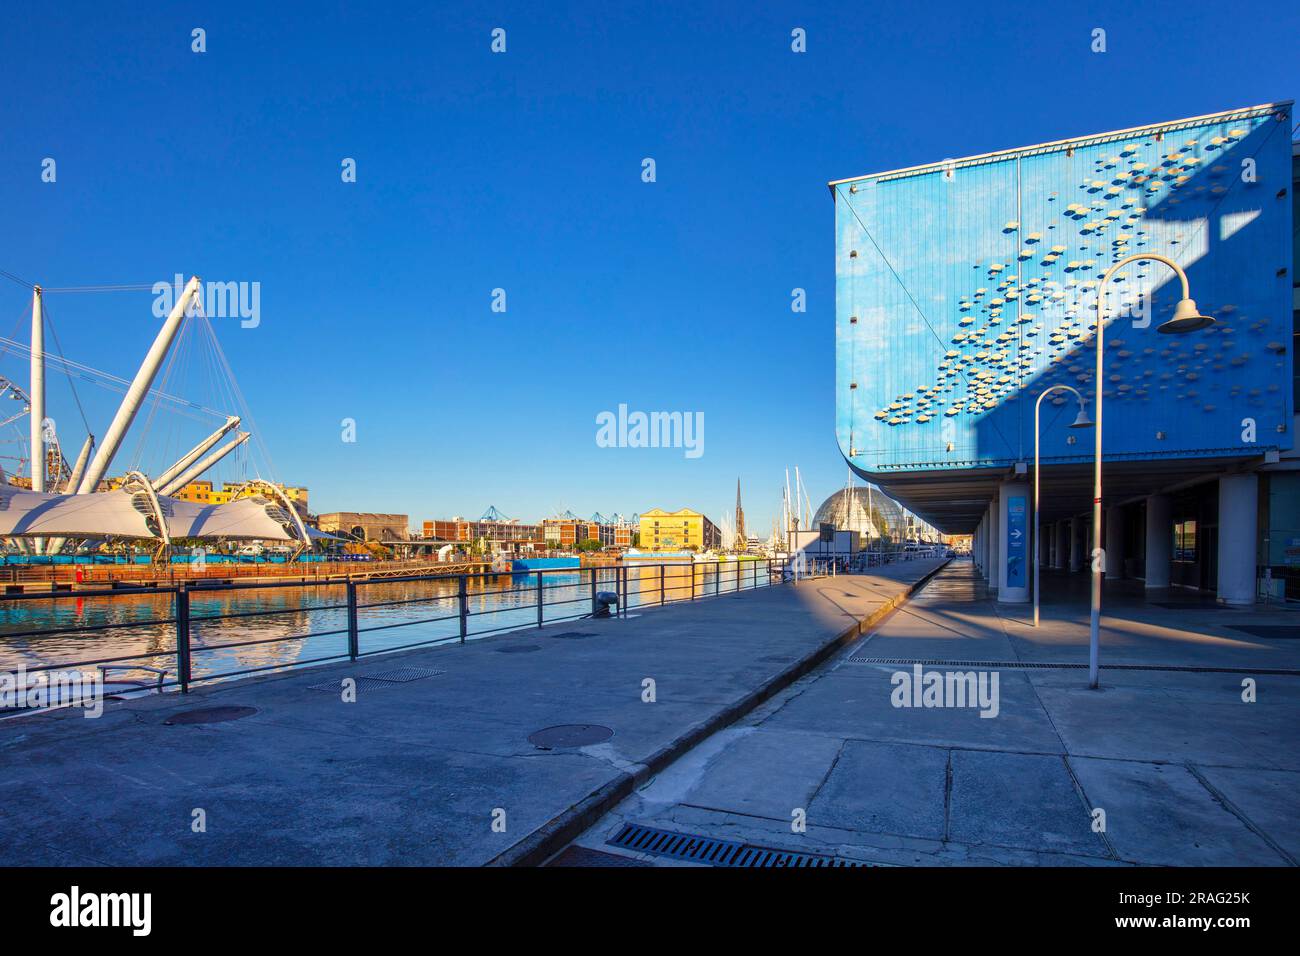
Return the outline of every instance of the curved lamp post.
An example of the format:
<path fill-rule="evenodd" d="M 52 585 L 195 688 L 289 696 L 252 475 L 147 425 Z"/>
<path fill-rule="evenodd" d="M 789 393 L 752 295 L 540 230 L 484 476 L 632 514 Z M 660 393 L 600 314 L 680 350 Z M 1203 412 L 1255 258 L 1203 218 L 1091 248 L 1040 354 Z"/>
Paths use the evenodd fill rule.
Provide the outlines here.
<path fill-rule="evenodd" d="M 1048 395 L 1057 391 L 1071 392 L 1078 402 L 1079 410 L 1075 420 L 1069 428 L 1093 428 L 1093 422 L 1088 419 L 1082 394 L 1072 386 L 1058 384 L 1050 387 L 1041 393 L 1035 403 L 1034 422 L 1034 521 L 1033 540 L 1034 544 L 1033 557 L 1034 566 L 1033 627 L 1039 627 L 1040 531 L 1040 483 L 1039 479 L 1040 469 L 1039 457 L 1040 435 L 1040 408 L 1042 400 Z"/>
<path fill-rule="evenodd" d="M 1156 331 L 1166 334 L 1179 334 L 1201 330 L 1214 324 L 1214 318 L 1200 314 L 1195 302 L 1190 298 L 1188 278 L 1183 268 L 1171 259 L 1154 253 L 1131 254 L 1113 264 L 1101 278 L 1097 295 L 1095 398 L 1095 448 L 1092 541 L 1090 639 L 1089 650 L 1089 687 L 1097 689 L 1099 681 L 1099 630 L 1102 578 L 1101 520 L 1102 484 L 1102 397 L 1104 381 L 1103 359 L 1104 355 L 1103 342 L 1105 319 L 1105 294 L 1110 279 L 1119 268 L 1131 262 L 1150 260 L 1161 262 L 1171 268 L 1181 280 L 1182 295 L 1172 319 L 1160 325 Z"/>

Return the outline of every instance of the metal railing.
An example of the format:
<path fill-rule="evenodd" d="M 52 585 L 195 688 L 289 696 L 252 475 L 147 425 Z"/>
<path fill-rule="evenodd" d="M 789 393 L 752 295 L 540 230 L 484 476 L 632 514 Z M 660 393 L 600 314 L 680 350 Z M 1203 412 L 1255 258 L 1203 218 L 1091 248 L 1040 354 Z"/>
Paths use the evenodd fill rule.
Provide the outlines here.
<path fill-rule="evenodd" d="M 171 628 L 174 639 L 172 648 L 23 667 L 30 674 L 92 667 L 157 671 L 158 662 L 171 662 L 176 677 L 158 675 L 157 686 L 188 691 L 191 684 L 307 665 L 348 660 L 419 647 L 463 642 L 492 634 L 594 616 L 602 603 L 597 596 L 604 590 L 617 594 L 617 616 L 675 603 L 724 596 L 782 583 L 786 562 L 768 559 L 651 564 L 629 563 L 611 567 L 537 569 L 528 571 L 422 574 L 377 579 L 310 582 L 293 581 L 207 582 L 199 580 L 153 587 L 7 594 L 0 596 L 0 608 L 27 601 L 139 600 L 142 596 L 166 596 L 170 614 L 72 626 L 0 632 L 0 641 L 22 639 L 30 650 L 43 639 L 106 634 L 130 628 Z M 307 614 L 341 611 L 341 626 L 271 637 L 208 643 L 194 634 L 209 624 L 292 614 Z M 341 639 L 337 652 L 228 670 L 208 670 L 201 665 L 204 654 L 292 644 L 323 638 Z M 262 607 L 212 614 L 196 613 L 192 602 L 217 595 L 244 596 L 273 593 L 297 588 L 299 602 L 290 607 Z M 406 643 L 376 642 L 364 647 L 363 636 L 419 625 L 443 625 L 437 634 Z M 430 604 L 431 615 L 366 625 L 364 620 L 376 609 Z M 435 593 L 367 602 L 365 589 L 398 584 L 439 590 Z M 506 623 L 475 628 L 475 622 L 492 623 L 506 613 Z M 300 603 L 324 594 L 332 595 L 325 603 Z M 497 595 L 509 595 L 511 599 L 488 600 Z"/>
<path fill-rule="evenodd" d="M 862 573 L 872 569 L 909 561 L 934 559 L 944 557 L 950 552 L 946 547 L 938 546 L 927 548 L 898 549 L 883 551 L 860 551 L 849 554 L 822 554 L 812 553 L 806 555 L 805 566 L 808 572 L 817 574 Z"/>
<path fill-rule="evenodd" d="M 436 563 L 430 560 L 356 562 L 344 561 L 283 562 L 210 560 L 201 565 L 197 563 L 111 563 L 13 564 L 0 565 L 0 584 L 48 584 L 52 586 L 94 584 L 109 586 L 114 582 L 129 584 L 136 582 L 166 582 L 170 585 L 181 581 L 240 578 L 282 578 L 294 582 L 361 575 L 377 577 L 424 572 Z M 451 562 L 452 566 L 488 567 L 489 559 L 474 559 Z"/>

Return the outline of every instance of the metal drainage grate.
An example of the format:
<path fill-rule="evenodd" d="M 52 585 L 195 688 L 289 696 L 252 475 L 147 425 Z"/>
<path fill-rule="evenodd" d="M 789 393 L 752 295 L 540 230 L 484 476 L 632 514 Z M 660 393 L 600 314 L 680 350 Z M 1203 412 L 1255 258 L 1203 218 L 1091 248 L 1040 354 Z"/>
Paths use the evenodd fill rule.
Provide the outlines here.
<path fill-rule="evenodd" d="M 224 722 L 240 719 L 257 713 L 257 708 L 249 706 L 217 706 L 180 712 L 172 715 L 163 721 L 163 725 L 185 725 Z"/>
<path fill-rule="evenodd" d="M 855 665 L 917 665 L 952 668 L 976 668 L 989 670 L 1006 669 L 1083 669 L 1087 667 L 1085 663 L 1067 662 L 997 661 L 853 657 L 844 663 Z M 1207 673 L 1225 673 L 1259 675 L 1278 675 L 1285 676 L 1300 675 L 1300 668 L 1259 668 L 1158 664 L 1102 664 L 1101 671 L 1157 671 Z"/>
<path fill-rule="evenodd" d="M 541 645 L 527 644 L 525 645 L 509 645 L 493 649 L 498 653 L 529 653 L 541 650 Z"/>
<path fill-rule="evenodd" d="M 607 841 L 608 845 L 648 854 L 673 858 L 713 866 L 742 868 L 813 867 L 867 867 L 868 863 L 833 856 L 786 851 L 700 836 L 682 834 L 636 824 L 625 824 L 618 834 Z"/>
<path fill-rule="evenodd" d="M 583 639 L 598 636 L 595 632 L 579 632 L 571 631 L 545 635 L 545 636 L 557 639 Z"/>
<path fill-rule="evenodd" d="M 317 684 L 309 685 L 308 689 L 319 691 L 338 693 L 342 690 L 342 681 L 349 678 L 353 680 L 357 689 L 379 689 L 393 687 L 393 682 L 378 680 L 369 677 L 361 676 L 344 675 L 336 680 Z"/>
<path fill-rule="evenodd" d="M 370 672 L 362 676 L 370 679 L 395 683 L 404 683 L 441 675 L 444 671 L 431 668 L 407 666 L 384 671 Z"/>
<path fill-rule="evenodd" d="M 309 685 L 308 689 L 336 693 L 340 691 L 342 680 L 350 677 L 355 681 L 357 689 L 380 689 L 399 684 L 441 675 L 446 671 L 429 668 L 417 667 L 403 667 L 384 671 L 371 672 L 363 675 L 343 675 L 332 681 Z"/>

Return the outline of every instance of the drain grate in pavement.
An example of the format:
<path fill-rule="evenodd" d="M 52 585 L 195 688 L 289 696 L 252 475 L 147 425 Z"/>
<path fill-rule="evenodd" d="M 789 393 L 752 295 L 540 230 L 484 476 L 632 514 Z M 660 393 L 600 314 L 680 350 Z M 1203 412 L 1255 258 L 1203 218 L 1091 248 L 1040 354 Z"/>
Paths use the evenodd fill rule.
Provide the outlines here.
<path fill-rule="evenodd" d="M 625 824 L 618 834 L 606 842 L 610 845 L 648 854 L 714 866 L 739 868 L 820 867 L 866 867 L 866 863 L 833 856 L 786 851 L 694 835 L 682 834 L 636 824 Z"/>
<path fill-rule="evenodd" d="M 441 675 L 446 671 L 431 668 L 417 667 L 401 667 L 384 671 L 371 672 L 361 675 L 343 675 L 332 681 L 309 685 L 308 689 L 329 692 L 339 692 L 342 679 L 350 677 L 355 680 L 357 688 L 381 689 L 396 684 L 405 683 Z"/>
<path fill-rule="evenodd" d="M 557 639 L 584 639 L 599 636 L 594 632 L 584 632 L 570 631 L 547 635 L 546 636 Z"/>
<path fill-rule="evenodd" d="M 498 653 L 529 653 L 541 650 L 541 646 L 533 644 L 519 645 L 512 644 L 493 649 Z"/>
<path fill-rule="evenodd" d="M 338 693 L 342 688 L 342 680 L 349 678 L 353 680 L 357 689 L 376 689 L 391 688 L 395 682 L 378 680 L 365 676 L 342 675 L 338 680 L 309 685 L 308 689 L 318 691 Z"/>
<path fill-rule="evenodd" d="M 223 722 L 235 720 L 257 713 L 257 708 L 249 706 L 217 706 L 184 711 L 174 714 L 163 721 L 164 725 L 187 725 Z"/>
<path fill-rule="evenodd" d="M 1228 625 L 1231 629 L 1243 632 L 1258 638 L 1269 639 L 1300 639 L 1300 626 L 1290 625 Z"/>
<path fill-rule="evenodd" d="M 369 672 L 363 676 L 370 679 L 394 683 L 404 683 L 440 675 L 446 672 L 437 669 L 411 666 L 406 666 L 383 671 Z"/>
<path fill-rule="evenodd" d="M 1083 669 L 1087 667 L 1086 663 L 1066 662 L 998 661 L 853 657 L 844 663 L 855 665 L 917 665 L 954 668 L 1009 669 Z M 1293 676 L 1300 675 L 1300 668 L 1261 668 L 1150 664 L 1102 664 L 1101 671 L 1163 671 L 1205 673 L 1231 673 Z"/>

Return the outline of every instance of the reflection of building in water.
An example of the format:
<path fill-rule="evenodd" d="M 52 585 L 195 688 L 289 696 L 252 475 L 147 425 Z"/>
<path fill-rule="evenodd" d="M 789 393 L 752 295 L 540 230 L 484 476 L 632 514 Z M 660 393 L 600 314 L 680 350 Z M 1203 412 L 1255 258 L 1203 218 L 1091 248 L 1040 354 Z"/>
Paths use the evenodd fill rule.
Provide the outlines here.
<path fill-rule="evenodd" d="M 865 546 L 866 541 L 890 543 L 904 540 L 907 532 L 907 517 L 901 505 L 872 485 L 842 488 L 823 502 L 816 512 L 811 531 L 823 524 L 829 524 L 838 530 L 858 532 Z"/>

